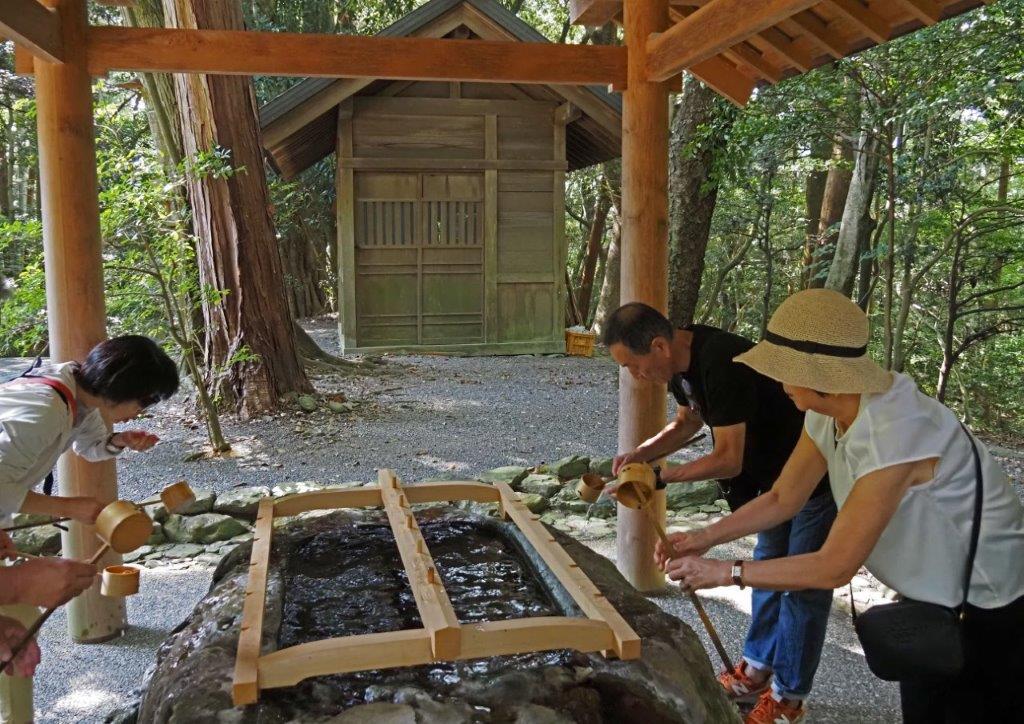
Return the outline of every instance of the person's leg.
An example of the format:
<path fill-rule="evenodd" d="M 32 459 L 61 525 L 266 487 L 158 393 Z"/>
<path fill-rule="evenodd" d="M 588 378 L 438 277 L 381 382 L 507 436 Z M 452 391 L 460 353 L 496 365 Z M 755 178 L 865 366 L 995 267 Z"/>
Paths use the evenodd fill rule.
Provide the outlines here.
<path fill-rule="evenodd" d="M 943 698 L 946 702 L 947 722 L 1000 721 L 1012 721 L 1020 718 L 1019 694 L 1006 682 L 1017 682 L 1024 678 L 1024 596 L 1007 606 L 996 609 L 982 609 L 972 606 L 968 607 L 965 618 L 967 653 L 965 672 L 952 686 L 947 686 Z"/>
<path fill-rule="evenodd" d="M 743 651 L 743 658 L 751 667 L 764 672 L 771 672 L 773 659 L 776 655 L 778 624 L 782 594 L 778 592 L 751 588 L 752 604 L 751 622 L 746 638 Z M 790 522 L 786 522 L 768 530 L 759 533 L 753 555 L 753 560 L 766 560 L 785 556 L 788 550 L 790 534 Z"/>
<path fill-rule="evenodd" d="M 775 673 L 772 688 L 777 697 L 793 700 L 803 700 L 810 693 L 815 673 L 820 661 L 833 594 L 831 590 L 809 589 L 800 591 L 786 591 L 781 597 L 778 618 L 777 645 L 770 663 Z M 836 507 L 831 495 L 825 494 L 811 499 L 791 522 L 787 555 L 798 555 L 818 551 L 826 539 L 836 515 Z"/>
<path fill-rule="evenodd" d="M 905 682 L 899 682 L 903 724 L 943 724 L 946 720 L 945 716 L 946 702 L 942 686 L 916 682 Z"/>
<path fill-rule="evenodd" d="M 18 677 L 0 673 L 0 721 L 4 724 L 31 724 L 34 718 L 33 691 L 33 679 L 29 677 Z M 0 614 L 16 620 L 27 628 L 41 615 L 38 608 L 21 604 L 0 607 Z"/>

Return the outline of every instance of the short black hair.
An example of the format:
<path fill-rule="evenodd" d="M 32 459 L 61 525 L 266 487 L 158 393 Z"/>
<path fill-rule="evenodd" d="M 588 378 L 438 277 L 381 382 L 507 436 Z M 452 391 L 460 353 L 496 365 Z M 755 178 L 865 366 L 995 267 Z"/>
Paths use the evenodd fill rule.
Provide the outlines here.
<path fill-rule="evenodd" d="M 137 401 L 145 407 L 169 398 L 177 391 L 179 384 L 179 375 L 175 364 L 156 342 L 147 337 L 139 335 L 124 335 L 97 344 L 75 373 L 76 382 L 87 392 L 115 403 Z"/>
<path fill-rule="evenodd" d="M 633 353 L 642 355 L 650 353 L 652 342 L 659 336 L 671 341 L 674 334 L 674 328 L 665 316 L 649 305 L 638 302 L 632 302 L 621 306 L 611 313 L 606 322 L 602 334 L 602 342 L 607 347 L 617 343 L 623 345 Z"/>

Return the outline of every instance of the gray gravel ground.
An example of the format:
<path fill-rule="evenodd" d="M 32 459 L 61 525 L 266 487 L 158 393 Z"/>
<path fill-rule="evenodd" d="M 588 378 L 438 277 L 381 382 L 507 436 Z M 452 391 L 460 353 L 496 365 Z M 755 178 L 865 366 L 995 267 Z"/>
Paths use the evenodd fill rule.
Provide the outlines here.
<path fill-rule="evenodd" d="M 238 459 L 186 461 L 187 456 L 203 449 L 205 431 L 178 399 L 164 405 L 139 425 L 160 435 L 163 442 L 147 454 L 128 453 L 118 465 L 122 497 L 140 499 L 181 478 L 196 487 L 224 491 L 233 487 L 307 480 L 330 482 L 373 479 L 375 467 L 392 467 L 408 481 L 469 476 L 478 471 L 506 464 L 532 465 L 574 453 L 600 457 L 612 456 L 616 444 L 617 370 L 605 356 L 592 359 L 553 357 L 443 358 L 425 357 L 387 357 L 375 377 L 322 378 L 316 382 L 320 392 L 343 392 L 358 405 L 352 414 L 290 412 L 247 422 L 225 420 L 225 433 L 242 455 Z M 68 642 L 62 614 L 55 615 L 43 630 L 44 661 L 35 682 L 38 722 L 100 721 L 138 686 L 157 646 L 204 594 L 209 584 L 210 569 L 170 570 L 159 568 L 144 572 L 142 594 L 129 599 L 130 632 L 116 642 L 82 647 Z M 889 722 L 899 719 L 896 687 L 874 679 L 866 668 L 847 614 L 834 611 L 811 705 L 810 722 Z M 749 594 L 727 590 L 704 593 L 710 613 L 731 652 L 738 653 L 749 618 Z M 700 624 L 687 600 L 676 592 L 655 599 L 667 610 L 681 617 L 703 635 Z M 310 330 L 326 346 L 333 346 L 333 324 L 320 322 Z M 23 360 L 1 360 L 0 377 L 24 368 Z M 613 540 L 588 542 L 603 553 L 614 558 Z M 1005 459 L 1020 485 L 1021 459 Z M 722 556 L 750 555 L 742 543 Z"/>

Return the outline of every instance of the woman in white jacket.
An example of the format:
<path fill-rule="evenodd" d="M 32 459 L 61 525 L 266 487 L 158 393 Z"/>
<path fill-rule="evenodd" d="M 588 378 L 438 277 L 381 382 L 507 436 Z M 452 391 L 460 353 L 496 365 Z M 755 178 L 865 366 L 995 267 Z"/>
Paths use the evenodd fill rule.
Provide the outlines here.
<path fill-rule="evenodd" d="M 1024 675 L 1024 508 L 1002 469 L 979 441 L 977 468 L 971 438 L 948 407 L 921 393 L 909 377 L 881 369 L 867 355 L 869 320 L 847 297 L 829 290 L 804 290 L 786 300 L 772 317 L 764 341 L 735 359 L 780 382 L 799 409 L 806 411 L 804 432 L 772 490 L 698 533 L 671 535 L 674 551 L 656 551 L 671 577 L 688 590 L 736 584 L 781 591 L 844 586 L 862 565 L 904 597 L 957 610 L 964 602 L 965 571 L 972 535 L 979 467 L 982 486 L 980 532 L 962 617 L 967 663 L 960 676 L 939 682 L 901 681 L 901 696 L 905 722 L 1019 721 L 1020 715 L 1015 685 Z M 774 526 L 796 514 L 826 471 L 839 511 L 827 540 L 818 552 L 767 561 L 721 561 L 702 557 L 711 547 Z"/>
<path fill-rule="evenodd" d="M 131 335 L 115 338 L 96 345 L 83 363 L 72 362 L 37 368 L 0 386 L 0 525 L 8 524 L 13 513 L 22 512 L 70 518 L 90 525 L 104 505 L 92 497 L 64 497 L 37 493 L 32 489 L 49 475 L 61 454 L 70 449 L 87 460 L 96 461 L 117 457 L 124 449 L 147 450 L 159 441 L 157 436 L 137 429 L 111 433 L 111 425 L 132 419 L 149 406 L 174 394 L 180 381 L 173 361 L 149 338 Z M 46 558 L 20 562 L 15 566 L 0 566 L 0 605 L 20 604 L 48 607 L 62 604 L 90 586 L 95 579 L 96 567 L 71 560 Z M 0 616 L 0 660 L 6 660 L 10 650 L 25 630 L 10 617 Z M 16 674 L 30 676 L 39 660 L 39 651 L 33 644 L 15 663 Z M 7 535 L 0 531 L 0 557 L 7 557 L 14 547 Z"/>

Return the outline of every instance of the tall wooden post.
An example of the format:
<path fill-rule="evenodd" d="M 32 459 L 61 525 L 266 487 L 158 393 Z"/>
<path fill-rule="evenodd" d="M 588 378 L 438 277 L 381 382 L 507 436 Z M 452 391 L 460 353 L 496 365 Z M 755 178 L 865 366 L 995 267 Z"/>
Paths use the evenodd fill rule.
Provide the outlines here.
<path fill-rule="evenodd" d="M 624 3 L 624 29 L 628 55 L 627 88 L 623 97 L 621 302 L 642 301 L 664 312 L 667 308 L 668 226 L 668 84 L 646 81 L 646 44 L 649 34 L 665 30 L 669 21 L 667 0 L 637 0 Z M 631 450 L 662 428 L 666 421 L 666 391 L 663 385 L 635 381 L 624 368 L 620 373 L 618 446 L 621 452 Z M 620 505 L 618 511 L 617 563 L 620 572 L 641 592 L 664 587 L 664 577 L 654 564 L 652 555 L 657 536 L 646 512 L 632 510 Z M 665 522 L 665 494 L 659 491 L 652 504 L 659 519 Z"/>
<path fill-rule="evenodd" d="M 106 337 L 91 79 L 85 67 L 86 0 L 45 0 L 60 13 L 66 62 L 57 64 L 35 58 L 39 158 L 50 353 L 54 362 L 84 359 L 90 348 Z M 121 634 L 126 621 L 123 599 L 100 596 L 98 583 L 68 604 L 69 633 L 78 642 L 99 642 Z M 56 473 L 62 496 L 93 496 L 106 503 L 117 498 L 116 468 L 113 462 L 89 463 L 70 453 L 62 456 Z M 73 523 L 62 536 L 63 556 L 86 560 L 100 545 L 91 527 Z M 107 566 L 120 561 L 120 557 L 110 553 L 100 563 Z"/>

